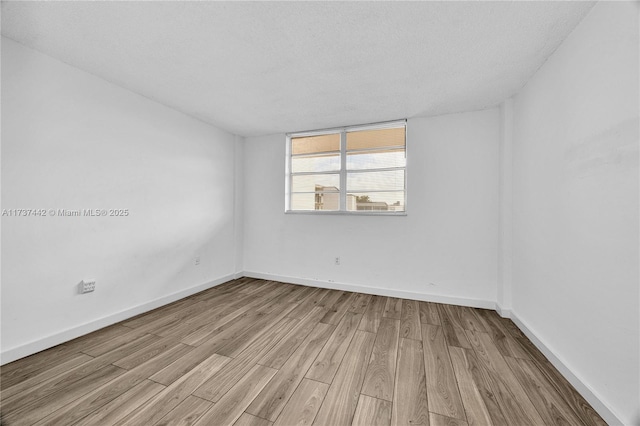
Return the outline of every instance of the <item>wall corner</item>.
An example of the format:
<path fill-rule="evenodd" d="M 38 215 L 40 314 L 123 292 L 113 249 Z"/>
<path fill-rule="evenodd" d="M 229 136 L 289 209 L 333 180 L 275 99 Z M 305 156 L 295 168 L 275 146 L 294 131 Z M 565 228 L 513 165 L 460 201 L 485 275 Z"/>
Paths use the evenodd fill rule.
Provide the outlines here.
<path fill-rule="evenodd" d="M 514 119 L 514 98 L 508 98 L 500 105 L 500 130 L 499 153 L 499 212 L 498 265 L 497 305 L 501 311 L 508 312 L 512 311 L 512 285 L 513 279 L 512 275 L 513 215 L 513 195 L 512 191 L 513 179 L 512 175 L 513 169 L 513 143 L 514 133 L 513 129 Z"/>
<path fill-rule="evenodd" d="M 244 152 L 245 138 L 234 134 L 234 223 L 234 276 L 238 277 L 243 275 L 244 265 L 244 224 L 245 220 L 244 215 Z"/>

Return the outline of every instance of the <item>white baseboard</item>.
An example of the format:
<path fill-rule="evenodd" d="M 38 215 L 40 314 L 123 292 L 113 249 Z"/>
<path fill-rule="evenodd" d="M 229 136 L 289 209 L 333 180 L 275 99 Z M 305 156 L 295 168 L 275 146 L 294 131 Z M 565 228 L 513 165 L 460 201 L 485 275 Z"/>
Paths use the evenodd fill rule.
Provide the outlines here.
<path fill-rule="evenodd" d="M 495 309 L 498 314 L 503 318 L 511 318 L 512 312 L 512 310 L 504 307 L 498 303 L 495 304 Z"/>
<path fill-rule="evenodd" d="M 492 301 L 478 299 L 464 298 L 406 291 L 384 288 L 365 286 L 329 281 L 286 276 L 272 274 L 252 271 L 245 271 L 244 276 L 248 277 L 316 287 L 354 292 L 384 296 L 401 298 L 439 303 L 450 304 L 486 309 L 496 309 L 496 303 Z"/>
<path fill-rule="evenodd" d="M 559 356 L 523 321 L 514 312 L 510 311 L 510 318 L 518 327 L 544 355 L 551 363 L 574 387 L 606 422 L 610 425 L 621 425 L 625 424 L 603 401 L 596 392 L 573 372 L 566 361 Z"/>
<path fill-rule="evenodd" d="M 235 274 L 230 274 L 211 281 L 173 293 L 125 310 L 121 311 L 48 336 L 19 346 L 4 350 L 0 354 L 0 365 L 2 365 L 36 353 L 108 326 L 181 299 L 210 288 L 234 279 Z"/>

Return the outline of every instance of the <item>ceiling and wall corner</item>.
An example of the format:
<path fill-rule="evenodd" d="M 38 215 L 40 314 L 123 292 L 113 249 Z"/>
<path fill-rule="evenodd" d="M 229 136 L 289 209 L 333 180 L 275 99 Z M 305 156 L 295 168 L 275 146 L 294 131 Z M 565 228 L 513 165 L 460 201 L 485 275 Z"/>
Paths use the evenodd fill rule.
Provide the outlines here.
<path fill-rule="evenodd" d="M 34 2 L 2 1 L 2 35 L 90 73 L 238 135 L 252 136 L 493 108 L 517 92 L 553 52 L 594 5 L 588 2 L 165 2 Z"/>

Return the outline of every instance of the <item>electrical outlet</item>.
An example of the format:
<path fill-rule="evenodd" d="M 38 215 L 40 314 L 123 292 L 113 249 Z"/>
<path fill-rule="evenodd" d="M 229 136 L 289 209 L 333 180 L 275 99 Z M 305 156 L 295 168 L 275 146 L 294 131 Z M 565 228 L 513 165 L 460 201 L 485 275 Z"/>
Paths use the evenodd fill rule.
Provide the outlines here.
<path fill-rule="evenodd" d="M 340 265 L 340 257 L 335 257 L 335 265 Z"/>
<path fill-rule="evenodd" d="M 196 257 L 195 257 L 194 261 L 194 265 L 198 266 L 200 263 L 200 257 L 198 256 Z"/>
<path fill-rule="evenodd" d="M 82 294 L 91 292 L 95 291 L 95 288 L 96 284 L 95 280 L 91 280 L 85 281 L 84 280 L 79 283 L 78 287 L 79 289 L 79 293 Z"/>

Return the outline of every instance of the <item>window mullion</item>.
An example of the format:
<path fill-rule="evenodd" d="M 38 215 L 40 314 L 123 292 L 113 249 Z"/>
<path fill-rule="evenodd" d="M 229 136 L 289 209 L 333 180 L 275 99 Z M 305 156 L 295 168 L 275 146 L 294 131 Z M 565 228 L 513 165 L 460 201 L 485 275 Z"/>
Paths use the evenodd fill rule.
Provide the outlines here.
<path fill-rule="evenodd" d="M 391 171 L 406 170 L 406 167 L 400 166 L 396 167 L 379 168 L 357 169 L 353 169 L 349 170 L 349 173 L 361 173 L 380 172 Z M 315 174 L 320 174 L 318 173 L 312 173 Z"/>
<path fill-rule="evenodd" d="M 332 170 L 328 171 L 323 171 L 299 172 L 295 172 L 289 173 L 293 176 L 317 175 L 332 175 L 339 174 L 339 170 Z M 367 170 L 369 169 L 364 169 Z"/>
<path fill-rule="evenodd" d="M 346 190 L 347 177 L 346 170 L 347 159 L 346 156 L 346 131 L 343 130 L 340 135 L 340 156 L 341 161 L 340 174 L 340 211 L 347 211 L 346 201 L 347 199 Z"/>
<path fill-rule="evenodd" d="M 400 150 L 405 151 L 405 146 L 403 145 L 389 145 L 389 146 L 369 148 L 362 148 L 352 149 L 347 152 L 350 154 L 354 154 L 381 151 L 379 152 L 388 151 L 398 151 Z"/>

